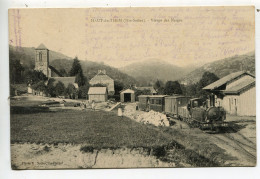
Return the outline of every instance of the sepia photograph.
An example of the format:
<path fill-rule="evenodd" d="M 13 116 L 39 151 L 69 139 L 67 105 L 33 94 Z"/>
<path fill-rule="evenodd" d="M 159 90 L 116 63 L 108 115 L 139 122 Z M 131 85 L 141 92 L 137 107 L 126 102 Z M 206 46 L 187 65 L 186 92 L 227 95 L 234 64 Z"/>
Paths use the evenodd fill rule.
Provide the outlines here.
<path fill-rule="evenodd" d="M 12 8 L 8 10 L 9 37 L 10 123 L 10 138 L 11 166 L 13 170 L 39 169 L 148 168 L 185 168 L 208 167 L 255 167 L 257 161 L 256 138 L 255 18 L 255 6 L 188 6 L 186 7 L 146 7 L 102 8 Z"/>

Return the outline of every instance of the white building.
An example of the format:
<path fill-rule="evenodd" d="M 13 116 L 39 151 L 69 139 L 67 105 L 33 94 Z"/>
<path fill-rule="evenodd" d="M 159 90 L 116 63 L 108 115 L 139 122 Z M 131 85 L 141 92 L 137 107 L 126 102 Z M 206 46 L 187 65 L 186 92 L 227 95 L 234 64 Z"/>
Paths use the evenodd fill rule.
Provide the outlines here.
<path fill-rule="evenodd" d="M 256 114 L 256 95 L 255 80 L 255 76 L 247 72 L 241 71 L 239 71 L 226 76 L 207 86 L 203 88 L 205 90 L 212 93 L 216 95 L 215 102 L 216 106 L 223 106 L 227 113 L 234 115 L 245 116 L 255 116 Z"/>

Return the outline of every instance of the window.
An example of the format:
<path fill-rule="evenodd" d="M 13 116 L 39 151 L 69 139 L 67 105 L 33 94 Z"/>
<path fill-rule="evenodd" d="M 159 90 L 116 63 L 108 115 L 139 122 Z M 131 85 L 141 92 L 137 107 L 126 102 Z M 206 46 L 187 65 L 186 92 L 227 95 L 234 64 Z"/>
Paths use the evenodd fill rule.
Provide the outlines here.
<path fill-rule="evenodd" d="M 40 52 L 39 55 L 39 60 L 41 63 L 42 59 L 42 52 Z"/>
<path fill-rule="evenodd" d="M 158 100 L 158 104 L 160 104 L 161 106 L 162 102 L 161 100 L 160 100 Z"/>
<path fill-rule="evenodd" d="M 151 103 L 154 104 L 154 100 L 153 98 Z"/>

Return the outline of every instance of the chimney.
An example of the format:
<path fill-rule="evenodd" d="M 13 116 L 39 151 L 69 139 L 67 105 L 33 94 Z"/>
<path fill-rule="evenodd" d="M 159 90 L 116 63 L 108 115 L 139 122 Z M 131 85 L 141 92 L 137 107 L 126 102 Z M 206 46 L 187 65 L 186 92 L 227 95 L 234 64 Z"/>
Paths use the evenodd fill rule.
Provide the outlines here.
<path fill-rule="evenodd" d="M 243 65 L 244 64 L 240 63 L 240 71 L 243 71 Z"/>
<path fill-rule="evenodd" d="M 98 74 L 100 74 L 102 71 L 103 70 L 98 70 Z"/>

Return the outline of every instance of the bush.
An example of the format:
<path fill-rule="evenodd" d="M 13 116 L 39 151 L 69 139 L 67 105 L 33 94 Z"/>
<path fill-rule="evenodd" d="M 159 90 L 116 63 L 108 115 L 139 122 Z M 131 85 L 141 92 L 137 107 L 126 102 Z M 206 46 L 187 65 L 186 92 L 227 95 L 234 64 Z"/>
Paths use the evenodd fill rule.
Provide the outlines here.
<path fill-rule="evenodd" d="M 108 95 L 108 99 L 112 99 L 110 100 L 114 99 L 116 101 L 120 101 L 120 95 Z"/>
<path fill-rule="evenodd" d="M 157 157 L 156 158 L 164 157 L 166 155 L 166 151 L 164 146 L 157 146 L 153 148 L 153 155 Z"/>
<path fill-rule="evenodd" d="M 55 95 L 58 96 L 63 96 L 65 92 L 65 85 L 61 82 L 60 81 L 56 84 L 55 89 Z"/>
<path fill-rule="evenodd" d="M 91 146 L 82 146 L 80 149 L 81 152 L 89 153 L 93 153 L 94 152 L 94 148 Z"/>

